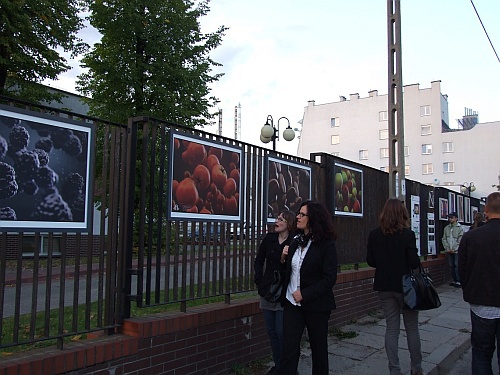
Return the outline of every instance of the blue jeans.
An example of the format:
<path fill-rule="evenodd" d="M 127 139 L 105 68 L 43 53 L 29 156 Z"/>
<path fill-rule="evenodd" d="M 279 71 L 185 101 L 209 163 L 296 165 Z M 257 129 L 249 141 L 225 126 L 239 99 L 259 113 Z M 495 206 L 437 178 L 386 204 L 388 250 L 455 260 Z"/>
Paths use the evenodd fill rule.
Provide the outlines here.
<path fill-rule="evenodd" d="M 448 261 L 450 268 L 452 276 L 454 282 L 460 282 L 460 279 L 458 269 L 458 253 L 448 253 Z"/>
<path fill-rule="evenodd" d="M 495 349 L 495 345 L 500 346 L 500 319 L 487 319 L 479 317 L 471 311 L 471 315 L 472 331 L 471 335 L 472 351 L 472 375 L 492 375 L 492 359 Z M 500 352 L 497 352 L 497 359 L 500 367 Z"/>
<path fill-rule="evenodd" d="M 273 311 L 264 309 L 263 312 L 266 329 L 269 337 L 272 351 L 273 360 L 275 364 L 276 369 L 279 369 L 281 363 L 281 359 L 283 348 L 283 310 Z"/>
<path fill-rule="evenodd" d="M 422 364 L 421 344 L 418 325 L 418 311 L 414 311 L 409 309 L 404 309 L 403 294 L 401 293 L 386 291 L 379 291 L 378 294 L 381 305 L 386 321 L 385 348 L 389 363 L 388 367 L 391 375 L 399 375 L 401 372 L 398 354 L 398 344 L 400 332 L 400 315 L 403 314 L 403 321 L 406 333 L 408 347 L 410 355 L 411 366 L 411 370 L 415 372 L 422 370 L 421 364 Z"/>

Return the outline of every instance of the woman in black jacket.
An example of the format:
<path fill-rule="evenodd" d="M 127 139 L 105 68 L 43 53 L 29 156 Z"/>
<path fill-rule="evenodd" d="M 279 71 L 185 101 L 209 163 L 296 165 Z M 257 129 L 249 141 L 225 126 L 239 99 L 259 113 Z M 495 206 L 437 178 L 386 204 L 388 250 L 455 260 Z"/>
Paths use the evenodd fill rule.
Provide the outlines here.
<path fill-rule="evenodd" d="M 295 216 L 293 212 L 285 210 L 280 212 L 275 222 L 273 233 L 268 233 L 261 242 L 254 264 L 254 280 L 258 287 L 259 296 L 261 296 L 259 305 L 263 312 L 267 332 L 270 340 L 273 358 L 275 364 L 268 373 L 272 374 L 277 372 L 280 366 L 283 343 L 283 308 L 279 301 L 275 302 L 268 301 L 264 298 L 268 292 L 274 279 L 274 270 L 282 271 L 283 266 L 280 260 L 284 247 L 289 245 L 295 228 Z"/>
<path fill-rule="evenodd" d="M 300 355 L 300 343 L 305 327 L 307 327 L 312 357 L 312 374 L 325 375 L 329 374 L 327 337 L 328 333 L 328 323 L 331 312 L 336 307 L 332 288 L 335 284 L 337 275 L 337 256 L 335 242 L 335 233 L 331 216 L 324 206 L 317 202 L 307 201 L 302 204 L 297 215 L 297 234 L 287 250 L 285 247 L 282 260 L 286 263 L 286 274 L 282 297 L 284 308 L 284 344 L 282 361 L 279 373 L 284 375 L 296 374 Z"/>
<path fill-rule="evenodd" d="M 374 290 L 378 291 L 380 302 L 386 321 L 385 345 L 386 353 L 388 358 L 390 374 L 397 375 L 401 374 L 398 353 L 398 345 L 400 326 L 400 316 L 402 312 L 411 362 L 411 375 L 423 375 L 421 364 L 422 360 L 421 347 L 418 325 L 418 312 L 404 308 L 402 288 L 402 276 L 409 273 L 410 268 L 415 269 L 419 267 L 420 263 L 416 246 L 416 240 L 414 232 L 409 229 L 409 214 L 403 202 L 396 198 L 387 200 L 380 216 L 380 226 L 369 233 L 366 262 L 375 269 Z"/>

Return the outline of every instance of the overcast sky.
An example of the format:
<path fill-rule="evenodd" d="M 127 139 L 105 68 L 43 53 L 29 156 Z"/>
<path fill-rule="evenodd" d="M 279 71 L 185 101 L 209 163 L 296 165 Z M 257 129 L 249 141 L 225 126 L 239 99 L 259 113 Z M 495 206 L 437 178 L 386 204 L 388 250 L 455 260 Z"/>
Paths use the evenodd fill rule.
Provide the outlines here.
<path fill-rule="evenodd" d="M 361 97 L 367 97 L 370 90 L 378 90 L 379 94 L 387 94 L 387 1 L 377 0 L 212 0 L 210 13 L 202 19 L 203 32 L 215 31 L 220 24 L 229 27 L 221 45 L 211 56 L 224 66 L 215 70 L 226 74 L 213 86 L 213 94 L 221 100 L 219 107 L 223 110 L 223 136 L 234 137 L 234 107 L 241 103 L 242 141 L 263 146 L 259 139 L 260 129 L 269 114 L 276 120 L 285 115 L 294 127 L 298 127 L 308 100 L 315 100 L 317 104 L 339 101 L 339 96 L 359 93 Z M 487 38 L 470 0 L 402 0 L 401 4 L 402 20 L 403 85 L 420 84 L 420 88 L 429 88 L 432 81 L 440 80 L 442 93 L 448 95 L 450 122 L 452 127 L 464 115 L 464 106 L 478 112 L 480 122 L 500 121 L 500 63 Z M 473 0 L 476 8 L 496 50 L 500 53 L 500 0 Z M 74 77 L 80 73 L 77 62 L 73 62 L 76 67 L 51 85 L 74 92 Z M 296 154 L 297 141 L 287 142 L 281 139 L 277 144 L 278 151 Z M 82 35 L 91 44 L 98 37 L 95 32 L 87 31 Z M 283 119 L 280 124 L 281 133 L 288 124 Z M 218 131 L 215 125 L 209 132 Z"/>

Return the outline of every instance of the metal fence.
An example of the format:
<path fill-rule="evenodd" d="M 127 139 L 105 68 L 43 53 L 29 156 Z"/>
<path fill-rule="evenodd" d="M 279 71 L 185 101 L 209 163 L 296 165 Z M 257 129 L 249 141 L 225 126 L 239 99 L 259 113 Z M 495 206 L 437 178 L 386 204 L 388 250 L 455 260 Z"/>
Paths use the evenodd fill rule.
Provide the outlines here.
<path fill-rule="evenodd" d="M 339 265 L 364 262 L 367 232 L 377 225 L 378 215 L 388 195 L 388 177 L 386 173 L 323 153 L 311 154 L 312 160 L 305 160 L 232 139 L 146 117 L 130 119 L 127 125 L 111 123 L 94 118 L 1 97 L 2 109 L 20 107 L 36 117 L 49 115 L 51 119 L 70 118 L 93 126 L 96 132 L 93 177 L 93 210 L 90 216 L 91 231 L 82 233 L 69 230 L 50 232 L 24 230 L 17 232 L 0 230 L 0 350 L 8 351 L 10 347 L 27 345 L 36 346 L 45 342 L 63 349 L 64 341 L 81 339 L 82 335 L 96 331 L 103 331 L 110 334 L 137 308 L 177 304 L 175 308 L 186 312 L 189 302 L 217 297 L 230 303 L 234 295 L 254 291 L 253 264 L 262 235 L 273 228 L 267 224 L 269 156 L 292 164 L 305 166 L 310 169 L 311 196 L 335 212 L 335 164 L 349 165 L 364 173 L 363 194 L 363 216 L 333 215 L 339 235 L 337 242 Z M 173 184 L 170 149 L 172 133 L 185 135 L 197 141 L 237 148 L 241 152 L 240 173 L 244 177 L 239 188 L 241 218 L 236 221 L 191 216 L 177 217 L 169 216 Z M 409 192 L 420 197 L 422 215 L 439 212 L 438 205 L 431 204 L 429 187 L 421 188 L 419 183 L 409 184 Z M 0 199 L 0 212 L 8 204 L 8 199 Z M 427 239 L 423 239 L 422 255 L 427 253 Z M 0 163 L 9 160 L 0 154 Z M 423 232 L 430 242 L 431 233 Z M 420 226 L 426 226 L 428 221 L 422 220 Z"/>
<path fill-rule="evenodd" d="M 66 340 L 78 340 L 85 334 L 97 331 L 113 332 L 131 313 L 133 306 L 146 307 L 155 305 L 178 304 L 181 311 L 186 311 L 188 301 L 222 296 L 228 304 L 232 295 L 254 290 L 253 263 L 262 235 L 266 232 L 265 159 L 269 150 L 215 135 L 148 118 L 132 118 L 127 125 L 116 124 L 54 108 L 36 105 L 2 97 L 3 109 L 21 108 L 36 117 L 50 115 L 53 119 L 68 118 L 93 126 L 96 130 L 93 195 L 95 207 L 90 219 L 91 232 L 78 234 L 73 231 L 49 232 L 26 230 L 15 232 L 0 231 L 0 349 L 26 345 L 55 345 L 62 349 Z M 241 173 L 245 175 L 242 220 L 237 222 L 220 222 L 167 219 L 167 207 L 169 188 L 169 137 L 172 130 L 206 140 L 239 147 L 242 151 Z M 283 159 L 310 165 L 314 175 L 321 172 L 318 164 L 286 155 L 273 153 Z M 319 179 L 312 177 L 313 196 L 318 194 Z M 0 201 L 0 208 L 7 205 L 9 201 Z"/>

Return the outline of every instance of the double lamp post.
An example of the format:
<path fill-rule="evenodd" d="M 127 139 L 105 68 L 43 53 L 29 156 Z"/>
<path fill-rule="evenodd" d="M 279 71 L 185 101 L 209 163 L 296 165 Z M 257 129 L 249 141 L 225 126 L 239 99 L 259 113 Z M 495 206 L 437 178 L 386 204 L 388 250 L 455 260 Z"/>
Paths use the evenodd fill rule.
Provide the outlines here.
<path fill-rule="evenodd" d="M 276 151 L 276 140 L 279 140 L 279 124 L 280 120 L 285 119 L 288 123 L 287 127 L 283 133 L 283 138 L 287 141 L 292 141 L 295 137 L 295 131 L 291 128 L 289 119 L 285 117 L 280 117 L 277 122 L 277 129 L 274 125 L 272 116 L 268 115 L 265 123 L 261 130 L 260 140 L 264 143 L 269 143 L 271 140 L 273 143 L 273 151 Z"/>

